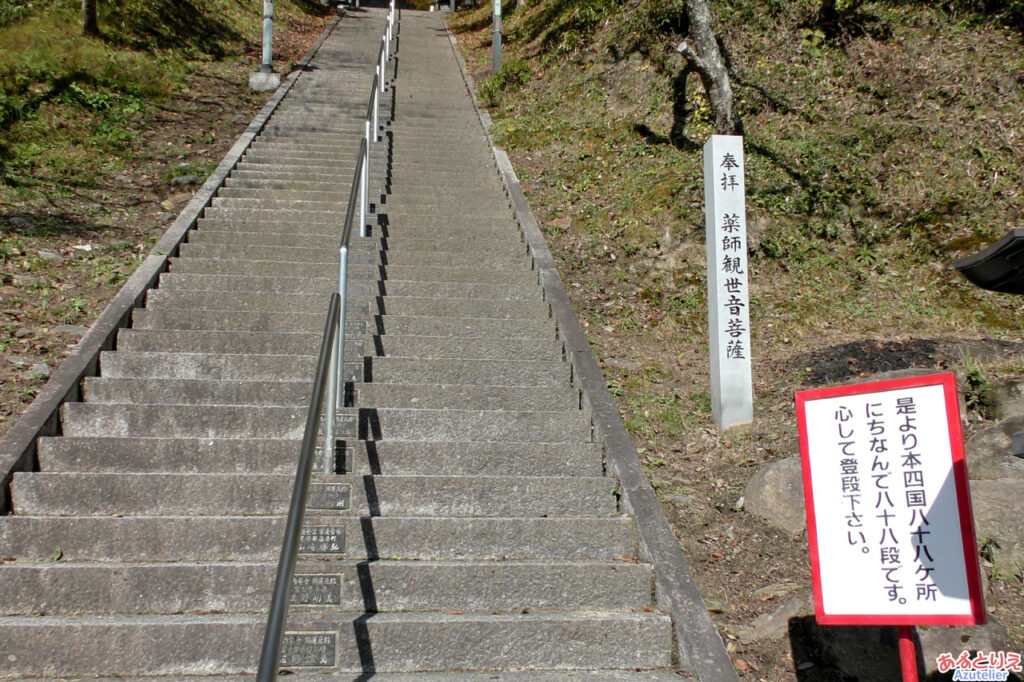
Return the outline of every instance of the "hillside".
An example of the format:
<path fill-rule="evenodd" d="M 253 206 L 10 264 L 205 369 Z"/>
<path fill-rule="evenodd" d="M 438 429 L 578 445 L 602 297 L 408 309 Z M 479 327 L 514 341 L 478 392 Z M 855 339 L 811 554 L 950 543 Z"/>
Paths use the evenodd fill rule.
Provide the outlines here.
<path fill-rule="evenodd" d="M 991 425 L 990 389 L 994 381 L 1024 372 L 1021 300 L 974 289 L 950 265 L 1021 224 L 1024 179 L 1024 12 L 1020 3 L 836 2 L 832 14 L 810 2 L 711 1 L 746 133 L 755 425 L 721 435 L 710 420 L 701 148 L 712 129 L 702 86 L 673 48 L 687 32 L 683 0 L 530 0 L 504 3 L 504 69 L 490 76 L 490 3 L 458 12 L 449 21 L 494 121 L 494 141 L 510 154 L 623 415 L 744 680 L 851 680 L 817 643 L 805 596 L 810 583 L 805 532 L 791 537 L 743 510 L 746 484 L 761 466 L 798 454 L 793 391 L 909 367 L 957 371 L 969 411 L 967 437 Z M 987 606 L 1015 643 L 1024 641 L 1022 571 L 999 572 L 985 559 Z M 797 618 L 771 636 L 748 642 L 749 625 L 800 599 Z"/>
<path fill-rule="evenodd" d="M 0 437 L 34 396 L 39 387 L 142 259 L 269 96 L 249 92 L 246 79 L 260 61 L 261 5 L 220 0 L 188 0 L 170 3 L 143 0 L 99 1 L 100 39 L 82 37 L 77 0 L 0 0 L 0 357 Z M 314 42 L 334 14 L 307 0 L 280 0 L 276 3 L 275 66 L 284 71 Z"/>

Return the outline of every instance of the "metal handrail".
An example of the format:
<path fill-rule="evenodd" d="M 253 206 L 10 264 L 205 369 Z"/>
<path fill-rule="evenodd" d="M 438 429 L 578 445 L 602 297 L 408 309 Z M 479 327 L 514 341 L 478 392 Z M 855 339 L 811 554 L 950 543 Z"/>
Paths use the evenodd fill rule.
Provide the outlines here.
<path fill-rule="evenodd" d="M 331 296 L 326 324 L 318 357 L 318 361 L 297 470 L 272 597 L 257 676 L 258 682 L 272 682 L 276 680 L 284 627 L 287 614 L 307 495 L 319 425 L 319 417 L 322 410 L 325 385 L 334 384 L 329 373 L 329 359 L 332 355 L 339 326 L 340 296 L 334 292 Z"/>
<path fill-rule="evenodd" d="M 338 291 L 331 294 L 327 319 L 320 349 L 300 455 L 279 559 L 257 675 L 257 682 L 272 682 L 276 680 L 293 581 L 321 414 L 324 408 L 325 388 L 327 407 L 324 425 L 323 472 L 333 473 L 336 443 L 335 436 L 335 418 L 344 394 L 344 341 L 345 333 L 348 255 L 357 198 L 360 206 L 360 236 L 366 237 L 366 217 L 368 210 L 368 182 L 371 143 L 376 142 L 379 123 L 379 86 L 382 93 L 389 44 L 393 34 L 395 2 L 391 0 L 378 60 L 378 64 L 366 117 L 366 134 L 360 142 L 339 249 Z"/>

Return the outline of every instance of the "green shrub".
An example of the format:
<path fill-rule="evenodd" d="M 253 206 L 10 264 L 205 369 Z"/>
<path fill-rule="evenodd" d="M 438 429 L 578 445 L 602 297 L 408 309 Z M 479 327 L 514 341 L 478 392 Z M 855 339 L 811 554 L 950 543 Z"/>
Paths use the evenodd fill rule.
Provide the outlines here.
<path fill-rule="evenodd" d="M 531 68 L 527 62 L 519 59 L 513 59 L 504 63 L 498 72 L 486 78 L 482 83 L 478 90 L 481 101 L 485 106 L 493 107 L 499 104 L 502 93 L 516 91 L 529 81 L 532 74 Z"/>

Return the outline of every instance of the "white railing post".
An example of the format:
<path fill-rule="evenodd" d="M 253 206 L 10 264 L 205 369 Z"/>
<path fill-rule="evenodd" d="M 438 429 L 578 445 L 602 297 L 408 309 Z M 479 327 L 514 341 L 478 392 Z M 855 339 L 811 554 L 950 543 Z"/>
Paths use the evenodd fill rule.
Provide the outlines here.
<path fill-rule="evenodd" d="M 338 324 L 336 350 L 337 356 L 340 360 L 337 365 L 336 374 L 334 378 L 335 398 L 334 404 L 329 401 L 329 405 L 335 405 L 337 410 L 343 407 L 345 382 L 344 375 L 344 339 L 346 312 L 347 280 L 348 250 L 348 244 L 342 244 L 339 251 L 339 265 L 338 288 L 340 299 L 339 320 Z"/>
<path fill-rule="evenodd" d="M 337 342 L 332 346 L 327 375 L 328 379 L 327 394 L 327 401 L 325 418 L 323 460 L 323 473 L 327 475 L 333 474 L 335 442 L 335 416 L 338 398 L 337 393 L 337 376 L 340 372 L 339 365 L 344 364 L 339 361 Z"/>
<path fill-rule="evenodd" d="M 366 237 L 366 219 L 368 211 L 368 185 L 369 163 L 369 147 L 368 145 L 363 158 L 363 163 L 361 173 L 360 191 L 361 195 L 360 204 L 360 237 Z"/>

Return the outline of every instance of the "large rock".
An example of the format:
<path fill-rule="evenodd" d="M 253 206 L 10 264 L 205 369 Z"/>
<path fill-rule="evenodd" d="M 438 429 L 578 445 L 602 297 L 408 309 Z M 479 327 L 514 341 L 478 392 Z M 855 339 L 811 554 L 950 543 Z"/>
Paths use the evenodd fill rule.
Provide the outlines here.
<path fill-rule="evenodd" d="M 1024 478 L 1024 458 L 1014 456 L 1011 451 L 1011 442 L 1014 434 L 1024 432 L 1024 416 L 1018 416 L 998 423 L 974 435 L 967 443 L 965 447 L 968 471 L 971 479 Z"/>
<path fill-rule="evenodd" d="M 997 419 L 1005 419 L 1024 416 L 1024 377 L 1008 377 L 997 381 L 992 384 L 993 416 Z"/>
<path fill-rule="evenodd" d="M 746 486 L 744 497 L 744 508 L 773 526 L 796 536 L 806 528 L 806 518 L 800 457 L 789 457 L 766 465 L 757 471 Z"/>
<path fill-rule="evenodd" d="M 1021 507 L 1024 499 L 1024 478 L 1011 479 L 977 480 L 970 482 L 971 493 L 977 538 L 979 548 L 994 566 L 994 571 L 1009 579 L 1019 579 L 1024 573 L 1024 514 Z"/>
<path fill-rule="evenodd" d="M 876 626 L 819 626 L 812 615 L 793 619 L 788 626 L 795 666 L 800 670 L 807 671 L 808 679 L 863 680 L 901 680 L 897 628 Z M 1019 645 L 1015 646 L 1011 636 L 1001 624 L 989 618 L 985 625 L 966 627 L 923 626 L 916 629 L 919 661 L 923 661 L 923 679 L 948 679 L 938 675 L 936 658 L 943 653 L 949 653 L 955 658 L 965 651 L 1019 651 Z M 809 676 L 812 668 L 817 676 Z"/>
<path fill-rule="evenodd" d="M 936 658 L 941 654 L 949 652 L 955 659 L 962 651 L 1020 651 L 1020 646 L 1014 642 L 1007 629 L 989 616 L 985 625 L 956 627 L 932 626 L 919 626 L 916 631 L 919 642 L 919 649 L 925 665 L 925 673 L 929 680 L 938 673 Z"/>

